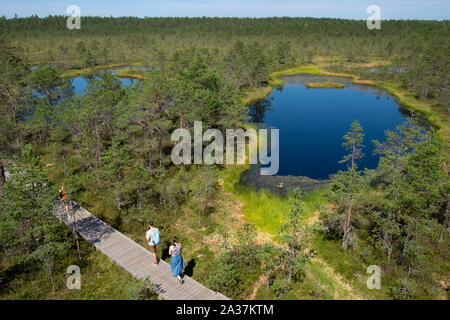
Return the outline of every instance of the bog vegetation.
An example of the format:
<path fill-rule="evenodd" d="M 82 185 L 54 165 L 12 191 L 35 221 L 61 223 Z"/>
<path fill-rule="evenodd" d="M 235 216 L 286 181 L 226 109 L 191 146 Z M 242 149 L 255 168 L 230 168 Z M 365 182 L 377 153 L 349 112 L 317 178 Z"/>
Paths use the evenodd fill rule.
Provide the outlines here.
<path fill-rule="evenodd" d="M 148 298 L 152 295 L 139 283 L 83 243 L 80 262 L 72 234 L 52 216 L 51 209 L 57 198 L 57 186 L 63 184 L 69 196 L 110 224 L 142 244 L 147 220 L 154 220 L 166 241 L 178 234 L 186 252 L 186 272 L 213 289 L 234 298 L 294 298 L 298 299 L 351 298 L 448 298 L 450 210 L 450 185 L 448 173 L 449 60 L 448 21 L 385 21 L 381 30 L 367 30 L 364 21 L 300 18 L 241 19 L 227 18 L 113 18 L 83 17 L 81 30 L 65 29 L 65 16 L 44 17 L 0 19 L 1 46 L 0 57 L 0 295 L 6 298 Z M 441 129 L 422 130 L 413 120 L 386 134 L 386 141 L 374 142 L 381 157 L 375 170 L 359 170 L 357 161 L 364 156 L 362 141 L 364 130 L 356 120 L 343 138 L 348 170 L 336 173 L 328 187 L 310 194 L 294 188 L 287 199 L 263 191 L 257 192 L 240 184 L 240 177 L 246 166 L 174 166 L 170 160 L 171 144 L 170 135 L 176 127 L 192 130 L 194 121 L 203 121 L 204 127 L 223 129 L 243 126 L 247 119 L 244 98 L 277 82 L 270 74 L 297 66 L 359 76 L 396 90 L 427 109 L 428 114 L 439 118 Z M 97 68 L 132 64 L 151 65 L 152 71 L 139 71 L 141 80 L 131 87 L 124 87 L 111 72 L 103 72 L 92 78 L 83 95 L 74 95 L 70 74 L 92 73 Z M 88 282 L 81 292 L 74 294 L 65 289 L 64 268 L 73 263 L 82 265 Z M 378 264 L 382 270 L 382 290 L 374 292 L 365 287 L 366 267 Z M 162 257 L 167 258 L 168 243 L 163 241 Z M 39 283 L 39 294 L 27 286 Z"/>

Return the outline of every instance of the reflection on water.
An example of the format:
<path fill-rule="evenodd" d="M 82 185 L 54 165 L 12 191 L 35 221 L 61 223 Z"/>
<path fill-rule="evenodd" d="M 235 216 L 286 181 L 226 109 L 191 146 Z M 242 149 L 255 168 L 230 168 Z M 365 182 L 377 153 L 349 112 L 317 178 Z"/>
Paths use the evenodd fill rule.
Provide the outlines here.
<path fill-rule="evenodd" d="M 271 103 L 272 99 L 267 98 L 259 101 L 249 106 L 248 111 L 248 115 L 250 119 L 250 122 L 255 123 L 263 123 L 265 114 L 267 111 L 271 111 Z"/>
<path fill-rule="evenodd" d="M 400 67 L 375 67 L 367 69 L 369 72 L 376 73 L 386 72 L 390 74 L 395 73 L 400 73 L 409 71 L 406 69 L 408 68 Z"/>
<path fill-rule="evenodd" d="M 84 76 L 80 76 L 72 78 L 72 86 L 73 84 L 75 94 L 79 95 L 83 94 L 84 89 L 88 86 L 90 80 L 95 79 L 93 78 L 98 78 L 99 73 L 98 72 L 94 75 Z M 129 86 L 140 80 L 128 78 L 118 78 L 121 82 L 123 86 Z M 115 74 L 114 71 L 113 74 Z"/>

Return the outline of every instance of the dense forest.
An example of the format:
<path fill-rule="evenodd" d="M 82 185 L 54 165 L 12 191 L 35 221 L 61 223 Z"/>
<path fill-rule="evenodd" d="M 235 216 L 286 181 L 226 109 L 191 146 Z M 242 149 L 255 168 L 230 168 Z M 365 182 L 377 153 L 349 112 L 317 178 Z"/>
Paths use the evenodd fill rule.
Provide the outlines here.
<path fill-rule="evenodd" d="M 104 277 L 116 278 L 116 286 L 124 290 L 99 296 L 90 292 L 72 297 L 64 287 L 64 268 L 75 262 L 92 271 L 97 264 L 106 265 L 84 242 L 80 253 L 71 231 L 64 228 L 51 213 L 61 183 L 70 197 L 119 230 L 141 243 L 148 219 L 154 220 L 167 240 L 177 234 L 186 248 L 190 275 L 211 288 L 233 298 L 320 299 L 341 298 L 448 299 L 450 211 L 449 150 L 449 21 L 384 21 L 381 30 L 367 30 L 365 21 L 303 18 L 115 18 L 83 17 L 81 30 L 67 30 L 64 16 L 0 19 L 0 253 L 0 296 L 10 298 L 90 297 L 149 298 L 143 284 L 132 281 L 118 268 Z M 248 116 L 245 100 L 251 94 L 276 83 L 273 73 L 296 67 L 315 68 L 329 72 L 358 76 L 387 89 L 393 88 L 421 107 L 431 123 L 430 130 L 422 130 L 413 119 L 393 131 L 387 131 L 385 141 L 375 141 L 376 151 L 381 157 L 377 169 L 360 171 L 357 161 L 364 156 L 362 142 L 364 130 L 356 120 L 343 138 L 348 170 L 338 172 L 326 188 L 306 194 L 296 187 L 286 197 L 249 189 L 239 181 L 247 166 L 176 166 L 171 163 L 171 132 L 178 127 L 193 130 L 193 121 L 201 120 L 205 128 L 227 129 L 247 126 Z M 74 95 L 70 74 L 94 73 L 97 68 L 132 64 L 153 66 L 151 71 L 140 71 L 143 80 L 130 87 L 122 86 L 119 79 L 109 71 L 96 73 L 82 95 Z M 236 207 L 244 207 L 243 211 L 260 210 L 282 217 L 281 221 L 268 226 L 235 215 Z M 381 266 L 386 285 L 378 293 L 365 289 L 366 267 L 373 264 Z M 345 294 L 336 289 L 343 282 L 351 283 L 351 293 Z M 90 290 L 110 290 L 98 279 Z M 39 294 L 25 287 L 31 282 L 41 289 Z M 377 68 L 372 72 L 366 70 L 373 65 Z"/>
<path fill-rule="evenodd" d="M 398 81 L 422 98 L 436 98 L 448 111 L 448 76 L 449 46 L 448 41 L 449 25 L 448 21 L 425 21 L 415 20 L 409 21 L 393 20 L 383 21 L 383 27 L 379 30 L 369 30 L 366 26 L 366 21 L 337 19 L 297 18 L 266 18 L 262 19 L 242 18 L 153 18 L 142 19 L 131 17 L 115 18 L 83 17 L 83 27 L 79 30 L 70 30 L 65 27 L 67 18 L 63 16 L 50 16 L 46 18 L 32 17 L 0 20 L 0 31 L 7 42 L 19 47 L 25 63 L 56 63 L 63 68 L 82 68 L 109 63 L 138 62 L 146 64 L 166 64 L 175 51 L 186 49 L 193 46 L 222 53 L 238 41 L 258 46 L 250 49 L 256 56 L 258 50 L 263 50 L 265 55 L 272 59 L 271 68 L 281 68 L 288 64 L 312 62 L 316 56 L 327 57 L 330 64 L 339 66 L 340 57 L 349 62 L 370 62 L 376 59 L 389 60 L 397 71 L 402 68 L 407 71 L 398 75 Z M 380 77 L 386 77 L 386 72 L 381 72 Z"/>

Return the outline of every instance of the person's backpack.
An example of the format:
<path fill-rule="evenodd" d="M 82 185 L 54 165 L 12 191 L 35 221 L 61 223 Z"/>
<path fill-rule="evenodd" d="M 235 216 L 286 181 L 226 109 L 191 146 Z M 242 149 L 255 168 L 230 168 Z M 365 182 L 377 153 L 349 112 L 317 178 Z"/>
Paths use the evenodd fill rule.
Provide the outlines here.
<path fill-rule="evenodd" d="M 152 238 L 152 242 L 155 246 L 156 245 L 160 243 L 160 238 L 159 231 L 160 230 L 156 229 L 153 231 Z"/>

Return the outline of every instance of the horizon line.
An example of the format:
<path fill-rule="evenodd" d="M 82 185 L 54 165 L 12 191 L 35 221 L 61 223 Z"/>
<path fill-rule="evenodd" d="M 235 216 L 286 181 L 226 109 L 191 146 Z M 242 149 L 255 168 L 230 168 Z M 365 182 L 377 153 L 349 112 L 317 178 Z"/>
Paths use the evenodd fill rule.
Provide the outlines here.
<path fill-rule="evenodd" d="M 223 19 L 227 18 L 236 19 L 272 19 L 276 18 L 307 19 L 328 19 L 341 20 L 362 21 L 366 21 L 367 19 L 342 18 L 330 17 L 299 16 L 264 16 L 260 17 L 250 16 L 146 16 L 142 17 L 136 16 L 115 16 L 111 15 L 109 16 L 87 15 L 81 15 L 81 17 L 96 18 L 134 18 L 141 19 L 164 18 L 175 18 L 194 19 L 198 18 L 213 19 Z M 8 20 L 19 19 L 24 19 L 37 17 L 38 18 L 43 19 L 51 17 L 70 17 L 70 15 L 64 15 L 62 14 L 58 15 L 54 15 L 40 16 L 35 14 L 27 16 L 8 17 L 3 14 L 0 18 Z M 450 19 L 446 19 L 426 18 L 422 19 L 412 18 L 391 18 L 389 19 L 381 19 L 381 21 L 437 21 L 439 22 L 450 21 Z"/>

